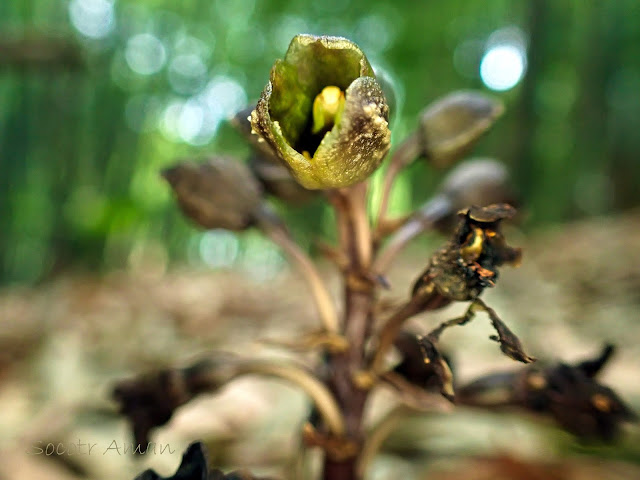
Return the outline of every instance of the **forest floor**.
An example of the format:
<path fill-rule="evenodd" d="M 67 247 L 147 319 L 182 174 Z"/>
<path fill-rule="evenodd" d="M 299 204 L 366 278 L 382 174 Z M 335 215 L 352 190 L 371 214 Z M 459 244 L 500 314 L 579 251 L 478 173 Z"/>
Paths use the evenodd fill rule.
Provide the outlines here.
<path fill-rule="evenodd" d="M 243 465 L 262 473 L 279 474 L 297 450 L 300 426 L 308 412 L 304 398 L 296 389 L 278 382 L 248 378 L 237 380 L 217 396 L 204 396 L 181 409 L 166 427 L 158 429 L 154 440 L 171 448 L 136 461 L 122 450 L 132 442 L 126 423 L 116 415 L 108 393 L 116 380 L 163 366 L 185 365 L 205 352 L 220 349 L 252 356 L 289 356 L 264 340 L 289 339 L 315 328 L 318 322 L 311 310 L 308 292 L 295 272 L 284 271 L 265 283 L 235 271 L 175 271 L 158 276 L 150 269 L 147 275 L 118 272 L 102 277 L 64 276 L 37 288 L 15 287 L 0 292 L 0 479 L 74 480 L 79 478 L 130 480 L 148 466 L 165 475 L 175 470 L 184 447 L 195 438 L 205 439 L 216 466 Z M 622 395 L 637 412 L 640 407 L 640 210 L 618 216 L 592 219 L 525 236 L 517 231 L 509 232 L 510 244 L 524 247 L 523 265 L 518 269 L 504 268 L 497 286 L 482 296 L 519 335 L 528 352 L 541 359 L 572 361 L 595 355 L 606 341 L 619 348 L 601 380 Z M 372 478 L 422 478 L 430 468 L 429 478 L 445 480 L 519 478 L 607 479 L 640 478 L 640 431 L 633 425 L 621 446 L 596 448 L 577 444 L 571 437 L 527 416 L 490 414 L 461 409 L 452 413 L 410 419 L 389 440 L 387 452 L 375 463 Z M 490 371 L 518 368 L 487 338 L 492 332 L 487 320 L 480 316 L 471 325 L 446 332 L 442 345 L 452 353 L 457 375 L 463 382 Z M 431 254 L 424 247 L 412 249 L 397 262 L 389 276 L 392 288 L 384 297 L 402 300 Z M 457 305 L 413 319 L 408 327 L 422 333 L 441 320 L 459 315 L 466 305 Z M 321 266 L 337 299 L 341 288 L 329 265 Z M 390 399 L 382 395 L 369 413 L 372 418 L 383 412 Z M 62 445 L 64 455 L 39 454 L 49 444 Z M 70 456 L 77 442 L 88 445 Z"/>

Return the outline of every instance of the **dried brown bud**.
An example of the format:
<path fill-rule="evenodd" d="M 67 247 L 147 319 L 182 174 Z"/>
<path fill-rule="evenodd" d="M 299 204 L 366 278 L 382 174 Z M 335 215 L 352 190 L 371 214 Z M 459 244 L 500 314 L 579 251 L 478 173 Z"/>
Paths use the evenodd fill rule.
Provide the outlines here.
<path fill-rule="evenodd" d="M 528 410 L 551 416 L 566 430 L 581 438 L 611 441 L 615 439 L 622 423 L 637 420 L 636 416 L 613 390 L 597 382 L 594 378 L 611 356 L 614 347 L 606 345 L 599 356 L 573 365 L 561 363 L 549 366 L 545 366 L 537 364 L 512 373 L 498 373 L 483 377 L 459 389 L 459 400 L 464 404 L 479 406 L 519 406 Z"/>
<path fill-rule="evenodd" d="M 143 453 L 148 446 L 150 432 L 155 428 L 166 424 L 171 418 L 176 409 L 187 402 L 200 393 L 215 389 L 207 373 L 211 364 L 207 360 L 184 369 L 173 369 L 163 370 L 136 378 L 119 382 L 114 389 L 112 395 L 120 407 L 120 413 L 127 418 L 132 427 L 136 444 L 140 446 Z"/>
<path fill-rule="evenodd" d="M 179 206 L 185 215 L 199 225 L 208 229 L 222 228 L 236 231 L 245 229 L 253 224 L 255 214 L 262 202 L 260 186 L 247 167 L 243 164 L 228 157 L 220 156 L 211 158 L 205 163 L 183 162 L 162 172 L 163 177 L 169 182 L 175 193 Z"/>
<path fill-rule="evenodd" d="M 453 237 L 446 246 L 434 254 L 427 268 L 414 285 L 412 295 L 430 296 L 435 292 L 448 299 L 455 301 L 467 301 L 476 299 L 486 287 L 493 287 L 498 277 L 498 267 L 506 263 L 518 263 L 522 251 L 508 246 L 500 230 L 500 220 L 513 217 L 516 209 L 506 204 L 496 204 L 485 207 L 473 206 L 466 210 L 459 212 L 460 221 Z"/>
<path fill-rule="evenodd" d="M 519 379 L 519 388 L 515 389 L 515 398 L 522 406 L 535 411 L 549 414 L 566 430 L 582 438 L 611 441 L 615 439 L 623 422 L 635 420 L 636 416 L 612 389 L 600 384 L 590 377 L 578 366 L 571 366 L 561 363 L 554 367 L 545 369 L 528 369 Z"/>
<path fill-rule="evenodd" d="M 503 104 L 479 93 L 470 91 L 461 91 L 450 94 L 430 105 L 421 113 L 419 133 L 422 150 L 422 154 L 428 158 L 430 162 L 439 167 L 445 167 L 451 165 L 468 152 L 504 111 Z"/>
<path fill-rule="evenodd" d="M 400 375 L 409 382 L 425 390 L 437 389 L 447 398 L 453 402 L 453 394 L 452 375 L 448 360 L 445 355 L 440 355 L 434 344 L 427 339 L 403 330 L 397 337 L 394 345 L 401 355 L 402 359 L 394 368 L 394 372 Z"/>
<path fill-rule="evenodd" d="M 445 178 L 440 189 L 441 193 L 448 198 L 456 211 L 473 205 L 484 206 L 496 203 L 509 203 L 514 197 L 508 171 L 502 163 L 490 158 L 474 158 L 465 161 L 451 170 Z"/>
<path fill-rule="evenodd" d="M 506 203 L 517 206 L 516 196 L 513 191 L 508 172 L 504 165 L 495 160 L 487 158 L 475 158 L 463 162 L 451 170 L 444 179 L 437 194 L 416 212 L 413 217 L 427 223 L 433 223 L 438 230 L 448 234 L 453 231 L 458 221 L 457 212 L 472 205 L 485 206 L 496 203 Z"/>

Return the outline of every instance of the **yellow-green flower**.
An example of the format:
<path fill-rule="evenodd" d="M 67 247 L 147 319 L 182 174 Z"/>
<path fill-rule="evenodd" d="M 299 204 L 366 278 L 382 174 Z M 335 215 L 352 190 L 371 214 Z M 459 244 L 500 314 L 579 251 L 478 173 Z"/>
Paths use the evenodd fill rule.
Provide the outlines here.
<path fill-rule="evenodd" d="M 251 122 L 254 132 L 270 145 L 300 184 L 309 189 L 325 189 L 349 186 L 365 179 L 380 165 L 390 146 L 389 111 L 384 94 L 364 53 L 351 41 L 340 37 L 297 35 L 292 41 L 283 59 L 276 61 L 271 71 L 270 78 L 251 117 Z"/>

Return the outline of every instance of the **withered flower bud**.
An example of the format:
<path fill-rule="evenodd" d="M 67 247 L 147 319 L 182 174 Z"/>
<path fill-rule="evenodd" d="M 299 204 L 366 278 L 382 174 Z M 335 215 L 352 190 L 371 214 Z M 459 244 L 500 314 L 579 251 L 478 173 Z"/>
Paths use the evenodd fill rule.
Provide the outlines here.
<path fill-rule="evenodd" d="M 506 204 L 495 204 L 485 207 L 474 206 L 459 212 L 459 224 L 452 238 L 446 246 L 434 254 L 427 268 L 414 285 L 412 295 L 430 296 L 434 293 L 452 301 L 467 301 L 476 299 L 486 287 L 493 287 L 498 277 L 498 267 L 504 264 L 517 264 L 521 257 L 521 250 L 507 245 L 500 229 L 500 221 L 513 217 L 516 209 Z"/>
<path fill-rule="evenodd" d="M 207 361 L 203 361 L 184 369 L 170 369 L 148 374 L 138 378 L 119 382 L 113 390 L 112 397 L 118 403 L 121 414 L 127 418 L 132 428 L 136 444 L 141 446 L 142 451 L 145 451 L 149 443 L 150 432 L 155 428 L 166 424 L 171 418 L 175 410 L 202 392 L 213 390 L 210 377 L 207 373 L 211 364 Z"/>
<path fill-rule="evenodd" d="M 207 162 L 199 164 L 187 161 L 162 171 L 162 175 L 170 184 L 174 191 L 178 204 L 185 215 L 199 225 L 207 229 L 222 228 L 237 231 L 250 227 L 254 221 L 254 215 L 262 202 L 260 185 L 245 164 L 225 156 L 211 157 Z"/>
<path fill-rule="evenodd" d="M 394 372 L 400 375 L 406 380 L 422 389 L 439 391 L 450 401 L 454 401 L 453 375 L 449 365 L 449 361 L 446 356 L 441 354 L 433 342 L 425 337 L 420 337 L 402 330 L 395 340 L 394 345 L 402 356 L 401 362 L 394 367 Z"/>
<path fill-rule="evenodd" d="M 528 409 L 549 414 L 566 430 L 581 438 L 611 441 L 615 439 L 623 422 L 635 420 L 636 416 L 612 389 L 600 384 L 578 367 L 562 364 L 542 370 L 533 368 L 520 377 L 520 388 L 516 388 L 516 400 Z"/>
<path fill-rule="evenodd" d="M 298 182 L 307 189 L 326 189 L 344 187 L 363 181 L 379 166 L 390 146 L 389 113 L 384 94 L 367 59 L 358 46 L 345 38 L 324 36 L 298 35 L 292 41 L 283 60 L 277 60 L 271 71 L 270 78 L 251 117 L 251 125 L 261 140 L 266 141 L 290 170 Z"/>
<path fill-rule="evenodd" d="M 438 167 L 444 167 L 452 165 L 468 152 L 504 111 L 503 104 L 480 93 L 471 91 L 459 91 L 448 95 L 428 106 L 420 115 L 419 138 L 423 155 L 434 165 Z"/>
<path fill-rule="evenodd" d="M 545 367 L 538 364 L 533 365 L 516 372 L 495 374 L 478 379 L 460 389 L 459 393 L 462 403 L 479 406 L 494 406 L 497 399 L 499 405 L 519 406 L 535 412 L 551 416 L 564 429 L 583 439 L 610 441 L 615 439 L 622 423 L 637 420 L 635 413 L 625 404 L 613 390 L 597 382 L 594 378 L 611 356 L 613 348 L 607 345 L 597 358 L 572 365 L 561 363 Z"/>

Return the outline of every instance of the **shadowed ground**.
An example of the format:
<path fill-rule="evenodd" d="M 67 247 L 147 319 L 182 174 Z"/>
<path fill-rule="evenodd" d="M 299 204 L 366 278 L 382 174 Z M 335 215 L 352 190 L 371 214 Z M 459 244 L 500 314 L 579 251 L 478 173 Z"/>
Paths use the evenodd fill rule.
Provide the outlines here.
<path fill-rule="evenodd" d="M 205 396 L 181 409 L 168 425 L 155 433 L 158 449 L 137 462 L 122 450 L 132 439 L 124 421 L 116 415 L 107 393 L 115 380 L 158 367 L 185 364 L 207 350 L 222 349 L 248 355 L 285 356 L 282 350 L 259 343 L 263 339 L 292 338 L 317 326 L 305 286 L 294 273 L 285 272 L 262 284 L 238 272 L 175 272 L 157 277 L 151 264 L 144 275 L 112 274 L 103 278 L 63 277 L 34 289 L 17 288 L 0 292 L 0 473 L 0 478 L 53 480 L 90 479 L 130 479 L 149 466 L 164 475 L 174 471 L 187 444 L 198 437 L 206 441 L 215 467 L 241 465 L 263 474 L 281 474 L 297 451 L 299 428 L 307 413 L 306 401 L 296 389 L 278 382 L 248 378 L 236 381 L 217 396 Z M 524 246 L 524 261 L 520 269 L 503 269 L 499 285 L 482 296 L 520 336 L 528 351 L 539 358 L 572 361 L 595 354 L 605 341 L 618 345 L 618 351 L 601 380 L 617 390 L 637 412 L 640 408 L 640 323 L 637 318 L 640 304 L 640 211 L 622 216 L 592 220 L 525 237 L 511 230 L 510 244 Z M 527 478 L 637 478 L 640 455 L 637 425 L 618 446 L 598 448 L 578 445 L 571 437 L 525 415 L 498 415 L 461 409 L 429 418 L 414 416 L 389 438 L 386 452 L 374 464 L 375 478 L 422 478 L 430 468 L 444 471 L 427 477 L 439 479 Z M 493 370 L 517 368 L 487 337 L 492 333 L 489 323 L 481 314 L 470 326 L 445 333 L 442 346 L 451 352 L 458 377 L 464 381 Z M 404 298 L 432 252 L 423 247 L 410 250 L 390 273 L 390 299 Z M 442 320 L 461 314 L 467 305 L 458 305 L 411 320 L 410 327 L 422 333 Z M 390 405 L 388 393 L 375 396 L 369 417 L 378 417 Z M 59 455 L 45 455 L 47 443 L 60 444 Z M 597 456 L 619 463 L 596 467 Z M 330 288 L 337 298 L 339 286 L 334 278 Z M 619 462 L 634 460 L 637 466 Z"/>

